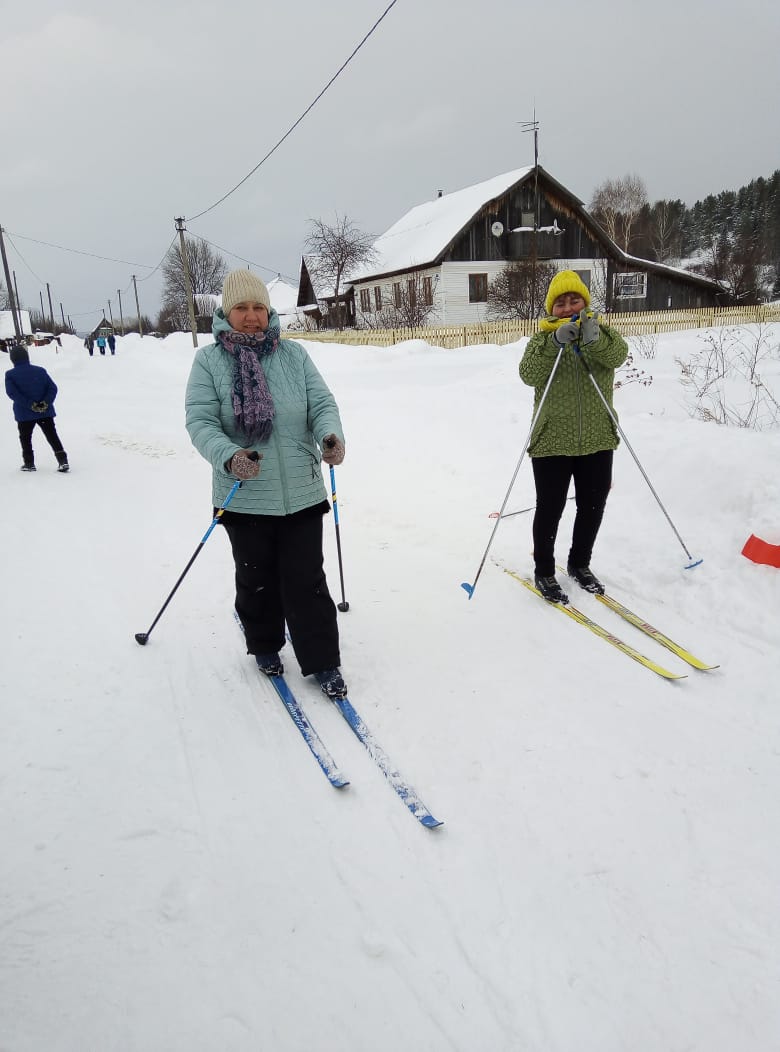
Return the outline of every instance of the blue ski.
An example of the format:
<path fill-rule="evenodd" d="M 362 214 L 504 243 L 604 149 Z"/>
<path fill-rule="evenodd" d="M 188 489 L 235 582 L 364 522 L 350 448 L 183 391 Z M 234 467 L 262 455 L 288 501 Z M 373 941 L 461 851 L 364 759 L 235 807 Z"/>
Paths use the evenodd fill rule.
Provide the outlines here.
<path fill-rule="evenodd" d="M 427 828 L 433 829 L 444 823 L 435 818 L 421 800 L 416 792 L 404 779 L 400 773 L 392 764 L 390 760 L 348 698 L 333 698 L 334 703 L 356 736 L 360 740 L 401 800 L 420 823 Z"/>
<path fill-rule="evenodd" d="M 269 676 L 257 669 L 260 675 L 271 682 L 295 725 L 332 786 L 340 789 L 349 785 L 349 781 L 341 772 L 316 731 L 309 721 L 297 700 L 282 675 Z M 243 633 L 243 627 L 237 613 L 234 608 L 233 617 Z"/>
<path fill-rule="evenodd" d="M 290 716 L 327 778 L 333 786 L 340 789 L 349 785 L 348 779 L 341 773 L 332 757 L 306 716 L 300 705 L 287 684 L 283 675 L 273 676 L 267 676 L 263 672 L 258 673 L 271 682 Z"/>

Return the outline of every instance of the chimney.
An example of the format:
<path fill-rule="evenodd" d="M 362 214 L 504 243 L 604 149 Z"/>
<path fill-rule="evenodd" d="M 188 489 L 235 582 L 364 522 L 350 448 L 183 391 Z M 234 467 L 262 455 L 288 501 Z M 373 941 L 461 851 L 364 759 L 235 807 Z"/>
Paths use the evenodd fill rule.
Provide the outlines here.
<path fill-rule="evenodd" d="M 437 198 L 441 198 L 445 192 L 441 189 L 440 188 L 437 192 Z"/>

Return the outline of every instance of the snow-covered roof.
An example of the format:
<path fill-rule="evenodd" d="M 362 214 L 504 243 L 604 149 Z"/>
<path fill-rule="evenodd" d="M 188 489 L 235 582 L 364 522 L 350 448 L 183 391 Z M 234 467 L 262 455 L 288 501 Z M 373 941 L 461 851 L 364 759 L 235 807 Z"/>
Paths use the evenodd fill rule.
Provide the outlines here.
<path fill-rule="evenodd" d="M 278 277 L 266 283 L 272 306 L 280 316 L 295 313 L 298 295 L 298 289 L 280 277 Z"/>
<path fill-rule="evenodd" d="M 9 310 L 0 310 L 0 339 L 7 339 L 15 337 L 15 329 L 12 312 Z M 23 309 L 18 311 L 21 329 L 23 334 L 30 335 L 32 331 L 29 312 Z"/>
<path fill-rule="evenodd" d="M 362 278 L 404 270 L 432 263 L 459 233 L 487 203 L 499 197 L 534 170 L 530 166 L 499 175 L 485 181 L 442 196 L 413 208 L 377 239 L 373 246 L 375 255 L 370 264 L 363 265 L 346 280 L 354 283 Z"/>

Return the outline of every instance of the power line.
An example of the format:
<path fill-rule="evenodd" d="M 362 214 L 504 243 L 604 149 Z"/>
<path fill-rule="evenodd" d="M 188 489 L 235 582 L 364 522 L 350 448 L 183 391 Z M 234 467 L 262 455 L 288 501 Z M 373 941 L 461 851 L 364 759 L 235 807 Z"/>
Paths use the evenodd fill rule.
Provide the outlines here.
<path fill-rule="evenodd" d="M 18 248 L 14 243 L 7 231 L 4 232 L 9 242 L 21 261 L 41 286 L 45 285 L 45 282 L 35 273 L 22 255 Z"/>
<path fill-rule="evenodd" d="M 397 0 L 392 0 L 383 13 L 333 76 L 306 109 L 282 137 L 246 176 L 212 205 L 193 216 L 188 217 L 188 221 L 194 221 L 211 211 L 224 201 L 243 185 L 272 155 L 292 133 L 314 107 L 367 41 L 397 2 Z"/>
<path fill-rule="evenodd" d="M 164 262 L 170 250 L 177 238 L 175 233 L 165 252 L 162 257 L 151 273 L 143 277 L 136 280 L 140 283 L 152 277 Z"/>
<path fill-rule="evenodd" d="M 125 260 L 115 259 L 110 257 L 106 257 L 92 253 L 63 246 L 51 243 L 14 233 L 13 236 L 32 242 L 61 250 L 94 258 L 110 262 L 119 263 L 131 266 L 141 267 L 148 269 L 150 265 L 137 263 Z M 6 235 L 11 232 L 5 230 Z"/>
<path fill-rule="evenodd" d="M 190 230 L 189 233 L 195 238 L 218 250 L 218 251 L 223 252 L 232 257 L 250 265 L 285 278 L 289 281 L 297 282 L 299 278 L 292 278 L 291 276 L 284 274 L 276 268 L 264 266 L 230 251 L 218 245 L 195 233 Z"/>

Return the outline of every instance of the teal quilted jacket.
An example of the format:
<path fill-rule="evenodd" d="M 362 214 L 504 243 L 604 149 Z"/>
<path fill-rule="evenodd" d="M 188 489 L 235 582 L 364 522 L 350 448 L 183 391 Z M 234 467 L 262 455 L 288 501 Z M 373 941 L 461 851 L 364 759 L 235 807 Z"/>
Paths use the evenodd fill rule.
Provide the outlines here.
<path fill-rule="evenodd" d="M 212 466 L 212 499 L 214 506 L 221 506 L 235 480 L 223 467 L 240 448 L 253 448 L 262 454 L 259 478 L 244 482 L 228 506 L 231 512 L 280 516 L 294 513 L 322 502 L 327 496 L 320 466 L 322 440 L 331 433 L 344 441 L 341 421 L 335 399 L 302 344 L 281 338 L 275 351 L 261 360 L 275 408 L 272 434 L 269 439 L 249 445 L 236 425 L 231 397 L 232 375 L 232 357 L 216 342 L 199 349 L 195 355 L 186 390 L 186 426 L 194 446 Z M 219 308 L 214 316 L 213 335 L 230 329 Z M 277 322 L 276 312 L 271 310 L 271 323 Z"/>
<path fill-rule="evenodd" d="M 573 350 L 567 347 L 562 352 L 561 359 L 532 435 L 528 450 L 531 457 L 584 455 L 617 448 L 619 435 L 585 369 Z M 600 337 L 583 349 L 582 354 L 609 406 L 613 409 L 613 392 L 615 369 L 625 361 L 628 351 L 627 343 L 615 330 L 605 325 L 600 325 Z M 534 409 L 535 414 L 559 351 L 551 332 L 539 332 L 530 339 L 519 367 L 520 376 L 524 383 L 535 388 Z"/>

